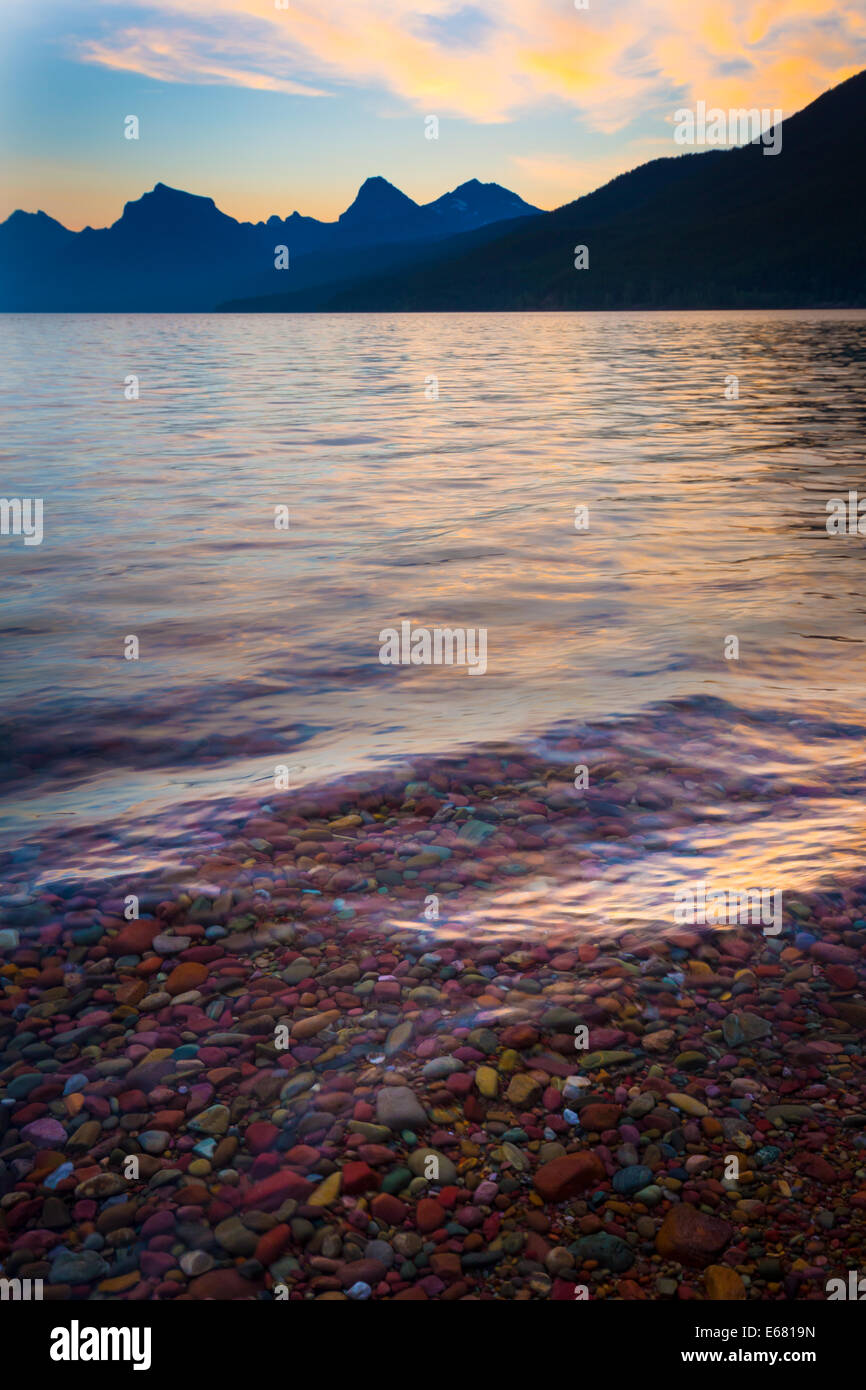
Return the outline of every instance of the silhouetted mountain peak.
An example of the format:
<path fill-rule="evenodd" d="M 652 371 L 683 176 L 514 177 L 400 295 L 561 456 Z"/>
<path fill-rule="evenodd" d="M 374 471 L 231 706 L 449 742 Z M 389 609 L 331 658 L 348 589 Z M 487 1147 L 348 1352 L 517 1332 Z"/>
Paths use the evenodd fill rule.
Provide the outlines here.
<path fill-rule="evenodd" d="M 74 238 L 75 234 L 41 210 L 31 213 L 18 209 L 14 211 L 0 228 L 3 242 L 7 248 L 27 247 L 32 251 L 38 248 L 43 250 L 60 243 Z"/>
<path fill-rule="evenodd" d="M 62 226 L 41 210 L 33 213 L 18 209 L 12 212 L 4 225 L 9 226 L 27 225 L 34 226 L 43 223 L 52 223 L 56 226 Z"/>
<path fill-rule="evenodd" d="M 128 201 L 125 205 L 118 225 L 133 227 L 137 230 L 152 228 L 162 231 L 181 224 L 187 228 L 192 224 L 207 225 L 215 220 L 232 221 L 217 209 L 213 199 L 179 190 L 158 182 L 151 191 L 142 195 L 139 199 Z"/>
<path fill-rule="evenodd" d="M 483 183 L 474 177 L 426 206 L 424 211 L 432 213 L 441 219 L 458 220 L 468 226 L 483 226 L 490 222 L 537 214 L 541 211 L 527 203 L 517 195 L 495 183 Z"/>
<path fill-rule="evenodd" d="M 410 198 L 381 176 L 374 176 L 369 178 L 362 184 L 354 201 L 339 219 L 340 223 L 379 221 L 388 218 L 405 216 L 418 211 L 418 205 Z"/>
<path fill-rule="evenodd" d="M 866 217 L 866 192 L 860 172 L 866 160 L 866 71 L 851 78 L 784 120 L 775 149 L 761 141 L 724 149 L 697 147 L 693 152 L 657 159 L 550 213 L 509 221 L 502 211 L 491 228 L 461 216 L 470 233 L 436 248 L 435 274 L 429 259 L 371 275 L 362 267 L 353 282 L 327 288 L 312 305 L 333 312 L 517 311 L 861 306 L 866 303 L 866 269 L 862 252 L 862 230 Z M 454 204 L 514 197 L 503 190 L 470 182 L 421 211 L 437 211 L 442 229 L 454 227 Z M 570 250 L 584 243 L 591 249 L 592 271 L 586 275 Z"/>
<path fill-rule="evenodd" d="M 160 181 L 155 184 L 151 192 L 143 195 L 139 202 L 155 201 L 164 205 L 196 202 L 215 206 L 212 198 L 193 194 L 164 184 Z"/>

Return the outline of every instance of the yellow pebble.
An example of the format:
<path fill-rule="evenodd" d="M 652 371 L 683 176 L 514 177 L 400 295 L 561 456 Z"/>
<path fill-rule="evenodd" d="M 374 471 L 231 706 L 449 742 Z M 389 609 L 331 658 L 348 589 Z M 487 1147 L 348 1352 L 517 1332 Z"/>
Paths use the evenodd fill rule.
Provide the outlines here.
<path fill-rule="evenodd" d="M 480 1094 L 485 1098 L 492 1099 L 498 1095 L 499 1081 L 497 1073 L 493 1068 L 486 1066 L 479 1066 L 475 1073 L 475 1084 Z"/>
<path fill-rule="evenodd" d="M 341 1172 L 337 1171 L 324 1179 L 308 1199 L 308 1204 L 319 1207 L 328 1206 L 336 1200 L 340 1192 L 341 1180 Z"/>
<path fill-rule="evenodd" d="M 746 1299 L 746 1290 L 739 1273 L 727 1266 L 713 1265 L 708 1267 L 705 1273 L 705 1281 L 708 1297 L 715 1301 L 741 1301 Z"/>
<path fill-rule="evenodd" d="M 138 1271 L 131 1271 L 131 1272 L 103 1281 L 98 1286 L 98 1291 L 106 1293 L 112 1293 L 121 1292 L 136 1285 L 140 1279 L 140 1275 Z"/>

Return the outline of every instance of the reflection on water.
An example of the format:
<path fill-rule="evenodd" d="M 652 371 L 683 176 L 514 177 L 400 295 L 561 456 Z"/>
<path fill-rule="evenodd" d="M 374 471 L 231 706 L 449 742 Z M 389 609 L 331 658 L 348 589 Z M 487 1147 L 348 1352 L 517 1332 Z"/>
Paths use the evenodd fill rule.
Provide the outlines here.
<path fill-rule="evenodd" d="M 722 844 L 747 873 L 754 851 L 795 880 L 816 860 L 841 869 L 861 845 L 853 799 L 832 789 L 862 757 L 864 538 L 826 534 L 826 500 L 863 485 L 862 438 L 866 421 L 866 314 L 849 312 L 438 316 L 8 316 L 2 350 L 2 397 L 10 423 L 2 456 L 5 495 L 44 497 L 45 539 L 40 548 L 2 539 L 5 732 L 4 829 L 10 845 L 72 827 L 76 855 L 84 856 L 84 826 L 109 826 L 113 873 L 153 835 L 165 844 L 190 832 L 185 802 L 270 793 L 276 764 L 288 764 L 294 786 L 485 741 L 541 738 L 546 731 L 656 708 L 644 737 L 663 752 L 672 737 L 659 703 L 693 697 L 724 702 L 702 731 L 692 761 L 733 773 L 797 778 L 809 791 L 760 822 L 720 807 L 688 849 L 703 873 Z M 488 629 L 488 673 L 379 665 L 379 631 L 406 618 L 420 625 Z M 629 864 L 597 865 L 624 913 L 652 911 L 655 876 L 671 874 L 643 845 Z M 557 882 L 541 891 L 553 915 L 582 912 L 580 882 Z M 816 720 L 841 730 L 831 749 L 811 732 Z M 123 660 L 125 635 L 140 638 L 140 661 Z M 127 374 L 139 375 L 140 400 L 124 400 Z M 273 527 L 278 506 L 290 509 L 288 533 Z M 589 508 L 589 529 L 575 530 L 575 507 Z M 724 659 L 729 636 L 739 639 L 739 661 Z M 438 377 L 439 400 L 427 400 L 424 380 Z M 729 376 L 738 377 L 739 400 L 724 395 Z M 764 733 L 749 719 L 773 711 Z"/>

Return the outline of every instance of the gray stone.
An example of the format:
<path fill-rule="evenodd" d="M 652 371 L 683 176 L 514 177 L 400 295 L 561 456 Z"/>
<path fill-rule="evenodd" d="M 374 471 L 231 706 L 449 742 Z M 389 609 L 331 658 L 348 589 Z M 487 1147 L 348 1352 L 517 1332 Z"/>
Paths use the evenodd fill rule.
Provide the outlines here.
<path fill-rule="evenodd" d="M 430 1122 L 426 1113 L 412 1090 L 406 1086 L 386 1087 L 381 1088 L 377 1096 L 376 1109 L 378 1121 L 392 1130 L 399 1131 L 406 1129 L 415 1130 L 428 1127 Z"/>
<path fill-rule="evenodd" d="M 465 1069 L 464 1064 L 452 1057 L 440 1057 L 432 1060 L 424 1066 L 422 1075 L 429 1080 L 441 1080 L 457 1072 Z"/>
<path fill-rule="evenodd" d="M 367 1243 L 364 1252 L 364 1258 L 378 1261 L 389 1270 L 392 1266 L 396 1257 L 391 1246 L 386 1240 L 374 1239 Z"/>
<path fill-rule="evenodd" d="M 644 1165 L 636 1164 L 625 1167 L 613 1175 L 613 1188 L 617 1193 L 629 1196 L 647 1186 L 652 1181 L 652 1170 Z"/>
<path fill-rule="evenodd" d="M 588 1260 L 595 1260 L 603 1267 L 615 1273 L 621 1273 L 629 1269 L 634 1262 L 634 1253 L 627 1243 L 620 1238 L 608 1233 L 598 1233 L 593 1235 L 582 1237 L 569 1247 L 577 1262 Z"/>
<path fill-rule="evenodd" d="M 220 1245 L 234 1256 L 246 1257 L 253 1254 L 257 1245 L 257 1238 L 255 1233 L 249 1230 L 237 1216 L 232 1216 L 219 1223 L 216 1227 L 214 1233 Z"/>
<path fill-rule="evenodd" d="M 48 1283 L 78 1285 L 89 1284 L 104 1277 L 108 1270 L 108 1264 L 96 1250 L 82 1250 L 78 1252 L 62 1251 L 53 1262 Z"/>
<path fill-rule="evenodd" d="M 199 1250 L 185 1252 L 180 1258 L 180 1267 L 187 1276 L 194 1277 L 207 1272 L 214 1267 L 215 1261 L 209 1253 Z"/>
<path fill-rule="evenodd" d="M 410 1153 L 407 1160 L 409 1168 L 416 1177 L 426 1177 L 425 1168 L 428 1158 L 433 1157 L 438 1161 L 438 1176 L 427 1180 L 431 1182 L 437 1182 L 446 1186 L 455 1183 L 457 1178 L 457 1171 L 453 1162 L 444 1154 L 432 1148 L 417 1148 Z"/>
<path fill-rule="evenodd" d="M 764 1019 L 750 1012 L 744 1011 L 729 1013 L 723 1021 L 722 1030 L 726 1043 L 731 1047 L 738 1047 L 761 1039 L 771 1034 L 771 1025 Z"/>

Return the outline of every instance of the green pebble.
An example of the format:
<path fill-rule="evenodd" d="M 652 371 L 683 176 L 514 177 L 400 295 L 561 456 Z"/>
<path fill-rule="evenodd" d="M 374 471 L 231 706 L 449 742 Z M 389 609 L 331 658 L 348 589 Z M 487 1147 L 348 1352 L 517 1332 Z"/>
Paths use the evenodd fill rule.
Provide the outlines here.
<path fill-rule="evenodd" d="M 653 1184 L 642 1189 L 635 1194 L 634 1200 L 650 1207 L 657 1205 L 663 1199 L 664 1194 L 661 1188 Z"/>
<path fill-rule="evenodd" d="M 391 1195 L 395 1195 L 404 1189 L 412 1180 L 412 1173 L 407 1167 L 400 1167 L 388 1173 L 383 1181 L 382 1190 Z"/>
<path fill-rule="evenodd" d="M 679 1068 L 690 1070 L 696 1070 L 702 1068 L 706 1065 L 706 1058 L 704 1054 L 696 1051 L 687 1051 L 679 1054 L 676 1058 L 674 1065 Z"/>

